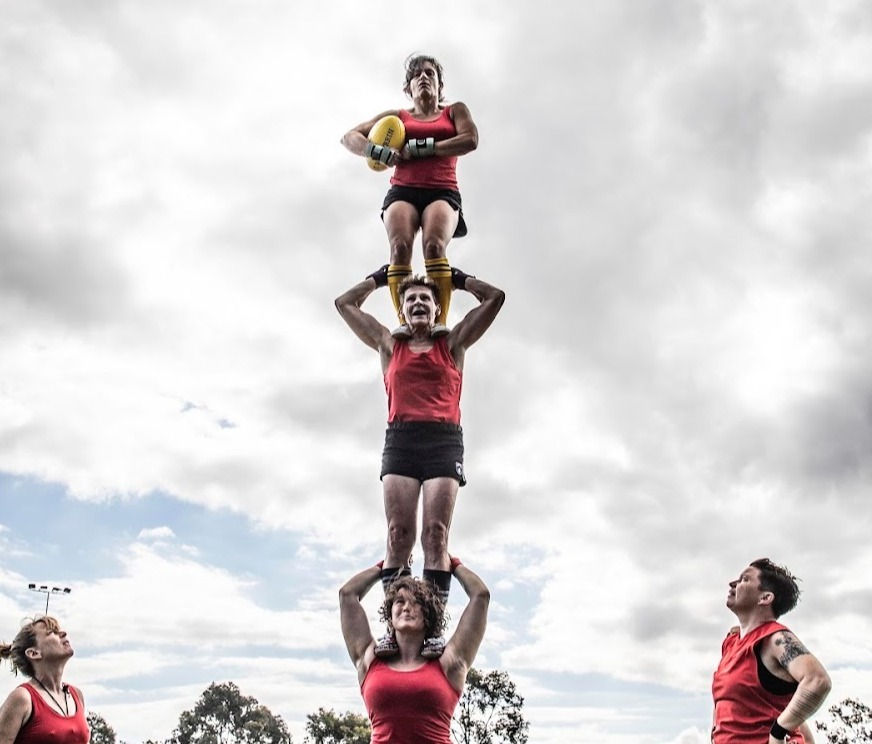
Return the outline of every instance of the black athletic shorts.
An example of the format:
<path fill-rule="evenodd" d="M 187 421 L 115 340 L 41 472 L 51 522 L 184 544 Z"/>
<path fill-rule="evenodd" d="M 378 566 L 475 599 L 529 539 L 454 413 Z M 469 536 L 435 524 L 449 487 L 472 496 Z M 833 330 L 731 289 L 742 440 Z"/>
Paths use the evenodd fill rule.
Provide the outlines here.
<path fill-rule="evenodd" d="M 443 200 L 458 212 L 459 220 L 453 236 L 457 238 L 465 236 L 468 232 L 462 209 L 461 196 L 459 191 L 449 189 L 409 187 L 405 186 L 392 186 L 386 194 L 381 210 L 382 220 L 384 216 L 384 212 L 390 204 L 396 201 L 408 202 L 414 206 L 420 215 L 428 205 L 437 200 Z"/>
<path fill-rule="evenodd" d="M 450 477 L 458 481 L 460 486 L 465 486 L 466 480 L 463 465 L 464 448 L 461 426 L 453 424 L 438 422 L 394 422 L 387 425 L 380 477 L 390 474 L 414 478 L 422 482 L 439 477 Z"/>

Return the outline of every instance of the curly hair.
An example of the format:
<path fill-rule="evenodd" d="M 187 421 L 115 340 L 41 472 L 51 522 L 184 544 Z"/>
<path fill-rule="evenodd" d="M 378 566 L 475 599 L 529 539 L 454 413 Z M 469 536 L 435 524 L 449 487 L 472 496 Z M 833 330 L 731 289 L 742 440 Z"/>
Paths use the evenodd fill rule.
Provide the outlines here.
<path fill-rule="evenodd" d="M 427 276 L 413 275 L 409 275 L 402 280 L 398 286 L 398 294 L 401 299 L 407 290 L 413 286 L 419 286 L 427 288 L 432 292 L 434 298 L 438 301 L 439 291 L 438 286 L 434 280 Z"/>
<path fill-rule="evenodd" d="M 386 623 L 389 631 L 393 631 L 391 616 L 393 604 L 400 590 L 404 589 L 409 592 L 417 603 L 421 606 L 424 619 L 426 637 L 435 637 L 443 634 L 447 623 L 447 617 L 444 604 L 430 581 L 424 580 L 409 576 L 403 576 L 393 581 L 386 590 L 384 600 L 379 610 L 379 619 Z"/>
<path fill-rule="evenodd" d="M 412 79 L 420 70 L 424 63 L 428 62 L 434 66 L 437 72 L 438 84 L 438 102 L 444 101 L 443 88 L 444 75 L 442 66 L 436 58 L 432 56 L 418 53 L 414 53 L 405 59 L 405 81 L 403 86 L 403 90 L 406 95 L 411 96 L 411 89 L 410 84 Z"/>
<path fill-rule="evenodd" d="M 33 677 L 34 669 L 30 659 L 26 655 L 26 650 L 33 647 L 37 644 L 36 626 L 41 623 L 49 633 L 60 631 L 60 625 L 56 619 L 48 615 L 26 619 L 26 620 L 10 645 L 0 643 L 0 660 L 9 658 L 14 675 L 20 673 Z"/>
<path fill-rule="evenodd" d="M 758 569 L 760 576 L 759 581 L 760 589 L 774 593 L 772 608 L 774 615 L 777 618 L 796 607 L 801 592 L 798 586 L 798 579 L 785 567 L 776 564 L 767 558 L 761 558 L 751 562 L 750 566 Z"/>

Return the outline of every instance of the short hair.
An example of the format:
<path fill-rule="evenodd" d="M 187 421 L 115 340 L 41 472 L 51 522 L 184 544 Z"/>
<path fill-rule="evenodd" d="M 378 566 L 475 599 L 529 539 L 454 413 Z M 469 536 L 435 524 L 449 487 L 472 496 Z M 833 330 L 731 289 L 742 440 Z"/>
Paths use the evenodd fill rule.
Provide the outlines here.
<path fill-rule="evenodd" d="M 409 275 L 402 280 L 398 286 L 398 294 L 401 299 L 407 290 L 413 286 L 419 286 L 428 288 L 433 295 L 435 301 L 438 303 L 439 294 L 439 290 L 438 286 L 434 280 L 427 276 L 415 275 Z"/>
<path fill-rule="evenodd" d="M 774 597 L 772 608 L 775 617 L 777 618 L 793 609 L 797 603 L 801 592 L 798 586 L 798 579 L 785 567 L 776 564 L 767 558 L 760 558 L 750 563 L 750 566 L 756 568 L 759 572 L 759 582 L 760 588 L 773 593 Z"/>
<path fill-rule="evenodd" d="M 393 604 L 400 590 L 406 589 L 421 606 L 424 618 L 425 630 L 425 636 L 429 638 L 441 636 L 445 629 L 447 622 L 444 603 L 431 582 L 410 576 L 403 576 L 394 580 L 386 589 L 383 603 L 379 610 L 379 618 L 386 623 L 389 631 L 393 631 L 391 616 Z"/>
<path fill-rule="evenodd" d="M 405 80 L 402 91 L 411 97 L 411 90 L 410 86 L 411 80 L 420 70 L 424 63 L 430 62 L 436 69 L 438 81 L 438 101 L 444 101 L 443 88 L 444 75 L 442 66 L 438 60 L 433 56 L 419 53 L 414 53 L 405 59 Z"/>
<path fill-rule="evenodd" d="M 27 619 L 26 620 L 10 645 L 0 643 L 0 660 L 8 658 L 14 674 L 22 673 L 30 677 L 34 676 L 35 671 L 31 661 L 26 654 L 27 649 L 34 647 L 37 641 L 36 634 L 36 625 L 43 624 L 48 632 L 60 632 L 60 625 L 55 618 L 46 615 Z"/>

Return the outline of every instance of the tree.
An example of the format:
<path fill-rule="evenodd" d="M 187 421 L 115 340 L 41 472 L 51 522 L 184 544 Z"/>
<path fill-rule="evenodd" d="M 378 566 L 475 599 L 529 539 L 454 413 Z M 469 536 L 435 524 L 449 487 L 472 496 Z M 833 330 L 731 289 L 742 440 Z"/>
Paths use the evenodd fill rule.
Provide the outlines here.
<path fill-rule="evenodd" d="M 313 744 L 370 744 L 371 730 L 368 719 L 363 715 L 347 712 L 341 716 L 336 714 L 332 709 L 327 710 L 322 707 L 317 712 L 307 716 L 305 743 Z"/>
<path fill-rule="evenodd" d="M 452 723 L 452 735 L 457 744 L 527 744 L 529 723 L 523 719 L 522 710 L 524 699 L 517 693 L 515 685 L 506 673 L 496 670 L 483 674 L 474 668 L 470 668 L 465 687 Z"/>
<path fill-rule="evenodd" d="M 192 711 L 183 712 L 168 744 L 291 744 L 292 739 L 281 717 L 275 716 L 264 706 L 260 705 L 255 698 L 242 695 L 238 687 L 232 682 L 219 684 L 213 683 L 206 689 Z"/>
<path fill-rule="evenodd" d="M 105 720 L 102 716 L 95 712 L 89 711 L 87 715 L 87 722 L 91 732 L 90 744 L 116 744 L 116 734 L 114 730 Z"/>
<path fill-rule="evenodd" d="M 872 708 L 856 699 L 847 698 L 832 706 L 827 710 L 834 720 L 830 721 L 820 721 L 816 722 L 817 729 L 825 734 L 828 744 L 872 744 Z"/>

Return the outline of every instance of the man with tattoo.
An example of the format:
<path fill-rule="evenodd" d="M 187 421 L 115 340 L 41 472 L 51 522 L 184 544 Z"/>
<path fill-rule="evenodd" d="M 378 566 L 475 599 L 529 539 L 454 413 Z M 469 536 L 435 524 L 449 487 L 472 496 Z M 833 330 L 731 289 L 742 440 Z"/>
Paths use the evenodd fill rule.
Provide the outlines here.
<path fill-rule="evenodd" d="M 731 629 L 722 646 L 722 658 L 713 680 L 714 713 L 711 740 L 713 744 L 772 744 L 788 741 L 794 744 L 813 744 L 812 734 L 805 722 L 822 704 L 831 687 L 829 676 L 821 664 L 788 628 L 775 620 L 795 607 L 800 593 L 796 579 L 787 569 L 763 558 L 754 561 L 742 571 L 738 578 L 730 582 L 726 605 L 737 617 L 739 625 Z"/>

